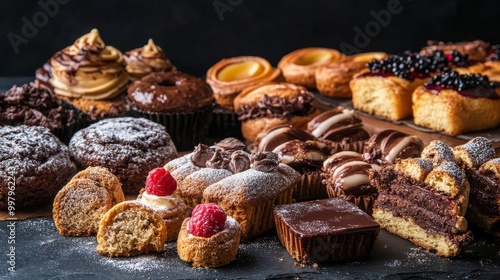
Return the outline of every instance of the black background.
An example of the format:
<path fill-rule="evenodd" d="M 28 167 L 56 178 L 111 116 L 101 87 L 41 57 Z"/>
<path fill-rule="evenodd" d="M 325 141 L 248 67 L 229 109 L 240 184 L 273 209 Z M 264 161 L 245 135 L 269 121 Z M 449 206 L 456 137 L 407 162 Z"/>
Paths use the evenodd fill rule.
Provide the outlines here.
<path fill-rule="evenodd" d="M 339 1 L 327 0 L 298 1 L 286 0 L 265 1 L 235 0 L 116 1 L 41 0 L 37 1 L 1 0 L 0 5 L 1 16 L 0 21 L 0 76 L 33 76 L 35 70 L 57 51 L 71 44 L 79 37 L 94 28 L 98 28 L 105 43 L 126 51 L 146 44 L 148 38 L 153 38 L 164 50 L 179 70 L 202 77 L 210 66 L 222 58 L 243 55 L 260 55 L 275 65 L 283 55 L 298 48 L 316 46 L 335 48 L 341 50 L 342 43 L 355 46 L 356 27 L 362 30 L 374 19 L 373 12 L 385 11 L 390 1 L 400 2 L 401 12 L 392 14 L 389 23 L 374 31 L 359 51 L 383 51 L 395 53 L 410 49 L 418 50 L 430 39 L 434 40 L 455 41 L 481 39 L 494 43 L 500 43 L 500 1 L 474 1 L 446 0 L 442 1 L 394 0 Z M 26 20 L 33 23 L 33 16 L 44 12 L 39 3 L 55 2 L 69 2 L 65 4 L 58 4 L 58 11 L 54 16 L 39 17 L 39 27 L 26 42 L 20 44 L 16 53 L 8 36 L 14 34 L 25 37 L 22 31 Z M 213 4 L 218 5 L 219 13 Z M 230 8 L 225 11 L 223 5 Z"/>

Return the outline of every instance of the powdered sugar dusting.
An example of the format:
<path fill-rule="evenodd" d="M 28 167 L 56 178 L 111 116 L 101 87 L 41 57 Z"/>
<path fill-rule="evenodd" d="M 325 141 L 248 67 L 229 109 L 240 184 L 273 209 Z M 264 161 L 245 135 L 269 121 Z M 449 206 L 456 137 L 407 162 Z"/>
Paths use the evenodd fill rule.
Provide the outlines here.
<path fill-rule="evenodd" d="M 421 154 L 421 157 L 430 159 L 435 166 L 440 164 L 441 162 L 446 161 L 453 161 L 455 160 L 452 149 L 445 143 L 439 140 L 434 140 L 430 142 L 430 144 L 426 147 L 425 147 Z"/>
<path fill-rule="evenodd" d="M 466 143 L 462 145 L 455 147 L 456 151 L 464 150 L 469 156 L 474 168 L 478 167 L 495 156 L 495 150 L 490 140 L 484 137 L 475 137 Z"/>

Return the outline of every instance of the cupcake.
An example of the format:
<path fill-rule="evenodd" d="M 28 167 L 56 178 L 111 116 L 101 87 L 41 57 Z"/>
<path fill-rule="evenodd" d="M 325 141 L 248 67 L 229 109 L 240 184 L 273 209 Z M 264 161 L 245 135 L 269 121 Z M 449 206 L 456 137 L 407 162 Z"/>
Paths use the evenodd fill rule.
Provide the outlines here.
<path fill-rule="evenodd" d="M 97 29 L 93 29 L 90 33 L 86 34 L 78 39 L 71 45 L 56 53 L 44 67 L 37 71 L 37 79 L 40 84 L 50 85 L 57 96 L 66 100 L 84 113 L 84 117 L 87 122 L 94 122 L 105 118 L 123 116 L 127 110 L 124 96 L 129 80 L 128 76 L 125 70 L 125 61 L 120 51 L 111 46 L 106 46 L 101 38 Z M 46 77 L 50 77 L 47 84 Z"/>
<path fill-rule="evenodd" d="M 213 92 L 208 84 L 204 81 L 196 77 L 179 72 L 154 72 L 132 83 L 128 89 L 128 98 L 131 108 L 131 115 L 146 118 L 166 126 L 178 150 L 189 150 L 199 143 L 203 141 L 208 131 L 212 107 Z"/>
<path fill-rule="evenodd" d="M 137 80 L 150 73 L 155 72 L 165 71 L 166 72 L 175 70 L 176 68 L 165 55 L 163 51 L 159 46 L 154 43 L 152 39 L 149 39 L 148 44 L 143 46 L 124 53 L 124 58 L 127 64 L 126 70 L 129 75 L 130 79 L 133 81 Z"/>
<path fill-rule="evenodd" d="M 18 125 L 39 126 L 46 127 L 64 143 L 68 143 L 71 137 L 78 128 L 80 124 L 80 112 L 75 108 L 66 102 L 55 97 L 50 90 L 35 83 L 30 83 L 19 86 L 14 86 L 4 94 L 0 94 L 0 125 L 10 125 L 14 126 Z"/>
<path fill-rule="evenodd" d="M 307 123 L 307 131 L 319 140 L 329 142 L 332 154 L 341 151 L 350 151 L 363 152 L 363 148 L 364 144 L 370 137 L 369 133 L 364 129 L 362 120 L 357 117 L 352 110 L 340 106 L 324 112 L 323 112 Z"/>
<path fill-rule="evenodd" d="M 137 200 L 159 213 L 163 219 L 167 228 L 167 238 L 166 242 L 176 241 L 182 222 L 187 215 L 186 208 L 187 210 L 186 204 L 183 203 L 176 191 L 177 187 L 177 182 L 168 171 L 163 168 L 155 168 L 149 172 L 146 182 L 145 188 L 141 189 L 140 194 Z"/>

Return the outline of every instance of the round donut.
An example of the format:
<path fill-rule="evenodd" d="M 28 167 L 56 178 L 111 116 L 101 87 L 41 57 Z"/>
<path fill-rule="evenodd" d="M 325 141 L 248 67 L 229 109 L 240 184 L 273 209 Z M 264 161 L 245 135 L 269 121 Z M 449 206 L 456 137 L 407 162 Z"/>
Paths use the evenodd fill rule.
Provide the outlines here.
<path fill-rule="evenodd" d="M 213 93 L 211 88 L 206 82 L 199 78 L 175 71 L 173 72 L 155 72 L 147 75 L 131 84 L 128 89 L 128 98 L 130 102 L 136 109 L 147 112 L 162 113 L 167 113 L 190 112 L 210 106 L 213 99 Z"/>

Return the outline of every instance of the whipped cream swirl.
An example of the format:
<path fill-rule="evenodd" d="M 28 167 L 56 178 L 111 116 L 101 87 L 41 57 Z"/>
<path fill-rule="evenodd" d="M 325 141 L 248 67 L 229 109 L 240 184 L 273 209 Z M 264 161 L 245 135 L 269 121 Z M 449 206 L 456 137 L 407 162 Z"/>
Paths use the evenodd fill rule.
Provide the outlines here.
<path fill-rule="evenodd" d="M 157 211 L 164 211 L 171 210 L 177 207 L 178 204 L 182 201 L 178 194 L 174 192 L 174 193 L 168 196 L 158 196 L 151 194 L 146 193 L 148 192 L 143 192 L 141 198 L 140 197 L 140 202 L 147 206 L 148 206 Z"/>

